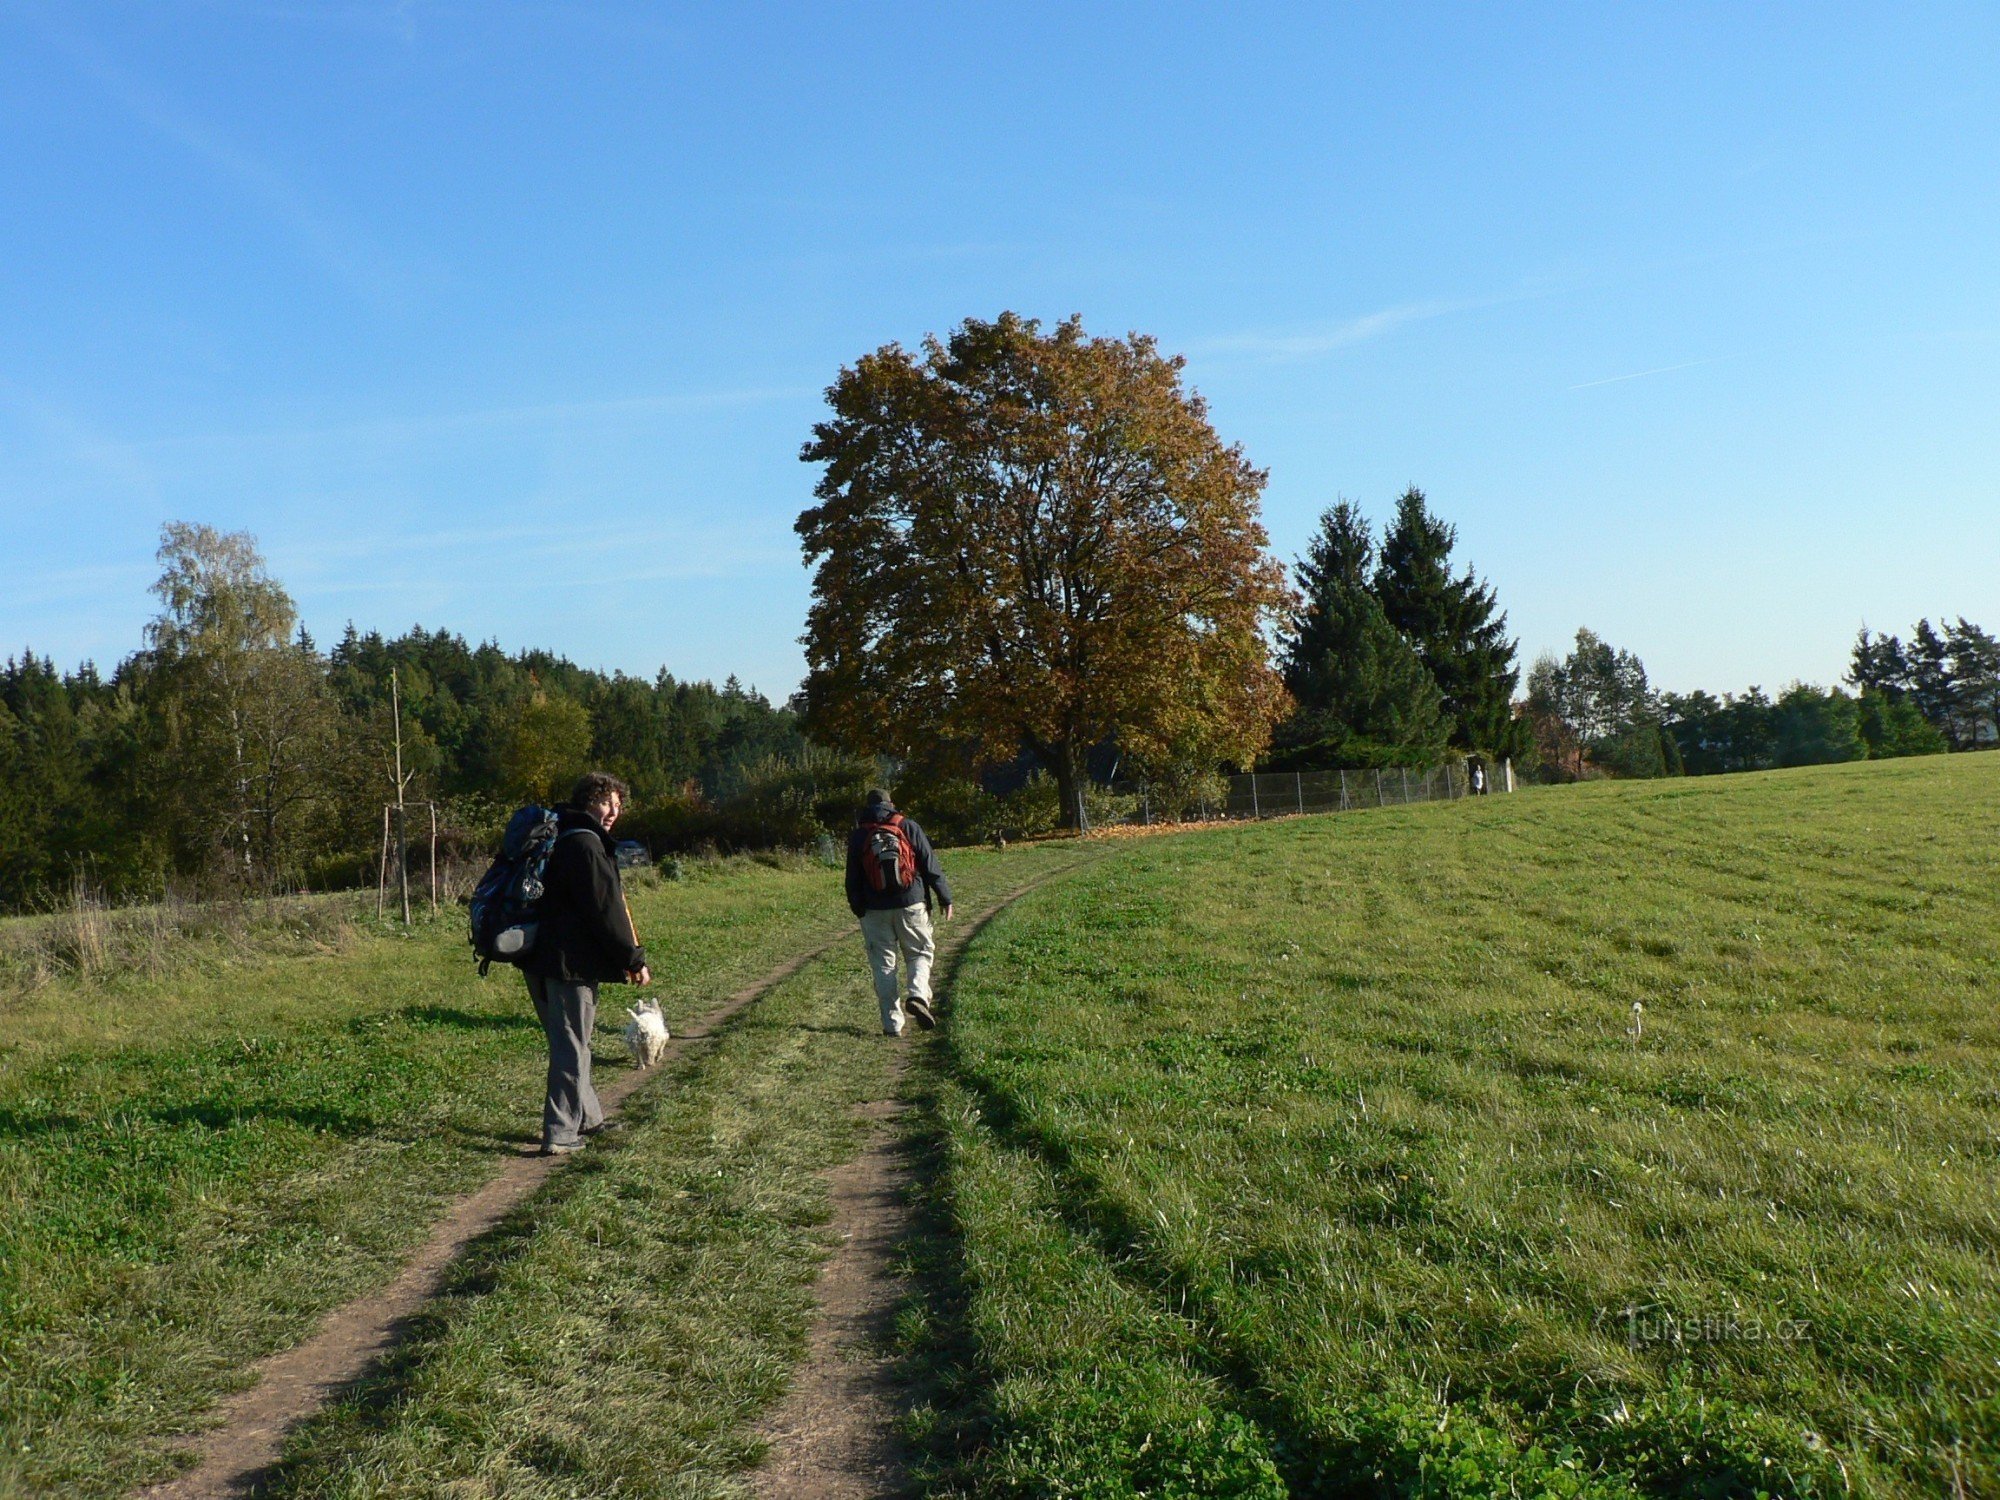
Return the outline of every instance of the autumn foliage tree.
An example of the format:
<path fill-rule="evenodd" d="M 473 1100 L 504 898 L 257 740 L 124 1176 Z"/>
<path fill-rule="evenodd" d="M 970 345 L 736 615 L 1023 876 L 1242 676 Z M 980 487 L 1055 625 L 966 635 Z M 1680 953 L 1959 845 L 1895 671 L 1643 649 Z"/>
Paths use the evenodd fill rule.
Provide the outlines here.
<path fill-rule="evenodd" d="M 1257 515 L 1264 475 L 1215 433 L 1200 397 L 1182 388 L 1182 360 L 1163 356 L 1149 337 L 1091 338 L 1074 317 L 1045 333 L 1038 322 L 1005 313 L 992 322 L 972 320 L 916 354 L 889 344 L 841 371 L 802 459 L 824 465 L 813 505 L 796 522 L 808 562 L 817 565 L 806 639 L 808 728 L 818 737 L 850 749 L 904 755 L 935 739 L 973 743 L 997 758 L 1029 750 L 1054 774 L 1071 817 L 1091 747 L 1112 740 L 1137 763 L 1164 766 L 1195 756 L 1247 764 L 1262 750 L 1287 698 L 1269 663 L 1262 628 L 1291 598 Z"/>

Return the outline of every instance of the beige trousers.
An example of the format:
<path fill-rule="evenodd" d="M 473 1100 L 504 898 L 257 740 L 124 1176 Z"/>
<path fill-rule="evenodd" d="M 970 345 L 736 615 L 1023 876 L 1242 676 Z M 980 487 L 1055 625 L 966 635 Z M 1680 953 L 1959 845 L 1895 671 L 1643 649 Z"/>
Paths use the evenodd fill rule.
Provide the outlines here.
<path fill-rule="evenodd" d="M 935 951 L 932 925 L 926 905 L 921 903 L 899 909 L 865 911 L 861 919 L 861 928 L 885 1034 L 898 1035 L 904 1030 L 906 1017 L 898 991 L 897 968 L 899 954 L 907 969 L 907 993 L 927 1003 L 931 997 L 930 974 Z"/>

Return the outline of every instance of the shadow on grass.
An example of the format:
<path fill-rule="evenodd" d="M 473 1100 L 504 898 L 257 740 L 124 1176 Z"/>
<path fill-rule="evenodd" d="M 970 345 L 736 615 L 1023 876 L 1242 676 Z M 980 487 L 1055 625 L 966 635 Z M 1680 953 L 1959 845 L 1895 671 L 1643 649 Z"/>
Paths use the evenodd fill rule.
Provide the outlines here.
<path fill-rule="evenodd" d="M 500 1015 L 476 1013 L 459 1008 L 430 1004 L 404 1007 L 389 1013 L 388 1019 L 407 1021 L 415 1025 L 477 1031 L 525 1032 L 540 1035 L 541 1028 L 523 997 L 522 1013 L 518 1015 Z M 362 1024 L 374 1024 L 377 1018 L 367 1018 Z"/>
<path fill-rule="evenodd" d="M 140 1109 L 125 1104 L 106 1116 L 91 1116 L 0 1107 L 0 1138 L 32 1139 L 67 1133 L 87 1137 L 128 1134 L 134 1122 L 173 1128 L 194 1125 L 217 1131 L 275 1120 L 348 1139 L 379 1132 L 385 1122 L 373 1116 L 352 1113 L 321 1106 L 284 1105 L 255 1101 L 233 1102 L 214 1098 Z"/>
<path fill-rule="evenodd" d="M 392 1433 L 438 1360 L 449 1357 L 449 1344 L 460 1322 L 503 1285 L 510 1268 L 530 1254 L 536 1237 L 597 1174 L 610 1168 L 623 1145 L 622 1132 L 592 1146 L 545 1179 L 491 1228 L 465 1244 L 446 1271 L 435 1293 L 416 1311 L 388 1326 L 381 1354 L 349 1381 L 331 1390 L 324 1405 L 306 1416 L 288 1434 L 283 1455 L 265 1470 L 239 1480 L 230 1493 L 269 1500 L 339 1491 L 352 1472 L 348 1466 L 367 1443 Z M 573 1481 L 579 1472 L 573 1458 L 545 1439 L 526 1440 L 510 1455 L 548 1482 Z M 629 1096 L 618 1110 L 619 1121 L 639 1132 L 675 1103 L 679 1090 L 655 1090 Z M 518 1155 L 516 1148 L 538 1146 L 541 1135 L 513 1136 L 496 1132 L 463 1130 L 465 1138 L 496 1142 Z M 702 1065 L 702 1053 L 662 1070 L 685 1084 Z"/>
<path fill-rule="evenodd" d="M 265 1469 L 237 1479 L 232 1494 L 267 1498 L 320 1493 L 340 1478 L 343 1465 L 361 1443 L 391 1431 L 433 1363 L 445 1349 L 460 1319 L 500 1286 L 510 1266 L 525 1256 L 547 1217 L 565 1204 L 605 1163 L 592 1154 L 607 1149 L 599 1145 L 552 1176 L 485 1233 L 468 1243 L 447 1271 L 436 1293 L 413 1313 L 388 1325 L 382 1354 L 349 1381 L 330 1392 L 326 1405 L 305 1418 L 287 1436 L 284 1455 Z M 535 1460 L 525 1452 L 515 1455 L 532 1464 Z M 559 1465 L 548 1477 L 562 1477 Z"/>

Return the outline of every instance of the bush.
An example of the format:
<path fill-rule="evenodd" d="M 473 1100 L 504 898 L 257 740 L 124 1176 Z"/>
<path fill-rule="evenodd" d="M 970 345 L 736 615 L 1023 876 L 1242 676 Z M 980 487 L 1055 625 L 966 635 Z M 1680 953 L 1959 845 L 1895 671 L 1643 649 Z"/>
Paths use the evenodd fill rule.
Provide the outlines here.
<path fill-rule="evenodd" d="M 1869 758 L 1878 759 L 1946 753 L 1950 745 L 1942 732 L 1926 719 L 1914 703 L 1906 698 L 1893 698 L 1878 689 L 1864 687 L 1858 701 L 1859 727 Z"/>

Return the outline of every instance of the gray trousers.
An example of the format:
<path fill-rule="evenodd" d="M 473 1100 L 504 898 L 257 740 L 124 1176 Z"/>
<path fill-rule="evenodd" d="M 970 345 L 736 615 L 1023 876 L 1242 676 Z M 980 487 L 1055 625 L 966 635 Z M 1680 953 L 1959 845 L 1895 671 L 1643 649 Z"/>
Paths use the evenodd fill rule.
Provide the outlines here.
<path fill-rule="evenodd" d="M 864 911 L 860 923 L 874 987 L 877 994 L 883 1032 L 899 1036 L 905 1028 L 905 1010 L 898 992 L 897 968 L 899 955 L 906 969 L 909 996 L 928 1004 L 931 997 L 930 974 L 935 954 L 933 930 L 926 904 L 918 903 L 902 909 Z"/>
<path fill-rule="evenodd" d="M 543 1123 L 543 1145 L 565 1146 L 577 1143 L 583 1131 L 593 1131 L 603 1124 L 604 1116 L 591 1080 L 591 1037 L 596 1015 L 596 985 L 548 978 L 530 973 L 525 976 L 530 995 L 547 1036 L 549 1055 Z"/>

